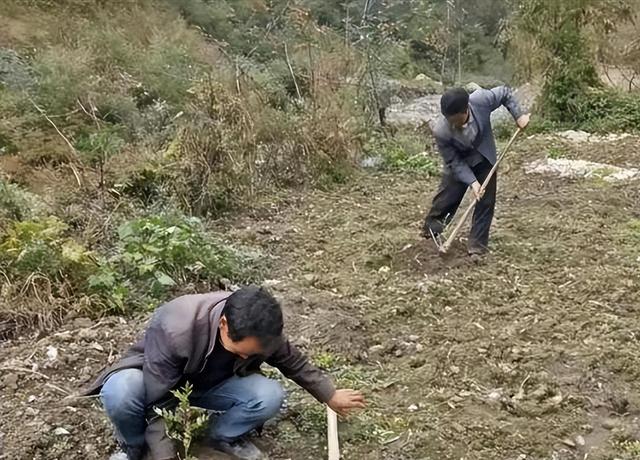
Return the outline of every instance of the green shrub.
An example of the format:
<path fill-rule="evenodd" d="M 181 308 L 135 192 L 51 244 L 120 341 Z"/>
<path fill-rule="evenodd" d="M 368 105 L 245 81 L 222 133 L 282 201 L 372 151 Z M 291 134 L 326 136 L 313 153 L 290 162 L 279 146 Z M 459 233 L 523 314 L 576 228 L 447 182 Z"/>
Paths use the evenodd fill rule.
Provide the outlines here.
<path fill-rule="evenodd" d="M 224 245 L 211 234 L 205 231 L 198 219 L 178 216 L 151 216 L 131 220 L 121 225 L 118 230 L 118 240 L 110 255 L 102 259 L 99 270 L 88 279 L 90 291 L 104 299 L 107 308 L 121 311 L 152 306 L 156 301 L 164 298 L 169 291 L 190 284 L 202 285 L 208 288 L 216 285 L 221 278 L 248 279 L 256 275 L 255 266 L 247 267 L 250 262 L 248 258 Z"/>
<path fill-rule="evenodd" d="M 0 269 L 11 283 L 17 283 L 22 284 L 39 280 L 51 287 L 53 296 L 64 296 L 76 294 L 84 290 L 86 280 L 97 268 L 92 252 L 66 235 L 68 229 L 66 225 L 53 216 L 43 219 L 14 222 L 0 236 Z"/>
<path fill-rule="evenodd" d="M 17 153 L 18 149 L 17 147 L 8 135 L 4 133 L 0 132 L 0 155 L 7 154 L 13 154 Z"/>
<path fill-rule="evenodd" d="M 21 188 L 0 178 L 0 229 L 4 221 L 19 220 L 17 221 L 30 219 L 39 215 L 45 211 L 46 207 L 43 203 L 41 198 Z"/>
<path fill-rule="evenodd" d="M 33 67 L 37 77 L 37 85 L 35 89 L 35 101 L 50 114 L 60 114 L 76 107 L 76 101 L 92 91 L 99 83 L 96 78 L 92 77 L 91 56 L 90 50 L 84 49 L 72 49 L 61 46 L 56 46 L 46 49 L 36 56 L 33 63 Z"/>
<path fill-rule="evenodd" d="M 121 136 L 120 131 L 115 127 L 110 126 L 94 132 L 82 132 L 76 137 L 75 148 L 85 158 L 87 162 L 93 166 L 104 164 L 108 159 L 119 152 L 123 148 L 125 141 Z"/>
<path fill-rule="evenodd" d="M 250 256 L 226 246 L 205 230 L 197 219 L 174 216 L 151 216 L 128 221 L 120 226 L 115 247 L 106 255 L 100 255 L 67 236 L 69 227 L 55 217 L 19 222 L 11 222 L 0 236 L 0 270 L 9 282 L 19 286 L 30 283 L 41 288 L 53 297 L 65 300 L 70 306 L 81 297 L 92 296 L 94 312 L 105 311 L 127 312 L 152 306 L 167 295 L 170 290 L 177 290 L 191 284 L 207 289 L 214 287 L 222 277 L 243 281 L 257 278 L 261 263 Z"/>
<path fill-rule="evenodd" d="M 439 173 L 439 161 L 433 156 L 425 151 L 424 140 L 419 136 L 413 135 L 402 134 L 393 138 L 375 137 L 365 145 L 364 150 L 369 156 L 381 158 L 384 169 L 400 171 L 415 171 L 431 175 L 435 175 Z"/>
<path fill-rule="evenodd" d="M 638 94 L 622 92 L 618 90 L 603 88 L 589 91 L 580 96 L 574 103 L 577 123 L 584 129 L 591 132 L 634 131 L 640 130 L 640 98 Z"/>

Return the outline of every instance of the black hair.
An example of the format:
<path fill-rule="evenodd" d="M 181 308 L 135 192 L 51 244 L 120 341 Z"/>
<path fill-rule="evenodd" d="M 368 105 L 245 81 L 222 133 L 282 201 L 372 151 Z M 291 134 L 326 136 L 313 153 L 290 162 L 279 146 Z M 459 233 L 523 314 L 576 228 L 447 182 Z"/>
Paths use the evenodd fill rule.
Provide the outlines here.
<path fill-rule="evenodd" d="M 283 328 L 283 316 L 280 304 L 266 289 L 251 284 L 235 291 L 226 301 L 223 313 L 227 320 L 229 335 L 234 342 L 240 341 L 248 337 L 256 337 L 261 343 L 266 348 L 281 336 Z"/>
<path fill-rule="evenodd" d="M 442 96 L 440 101 L 442 114 L 447 117 L 466 112 L 469 104 L 469 94 L 464 88 L 458 87 L 447 89 Z"/>

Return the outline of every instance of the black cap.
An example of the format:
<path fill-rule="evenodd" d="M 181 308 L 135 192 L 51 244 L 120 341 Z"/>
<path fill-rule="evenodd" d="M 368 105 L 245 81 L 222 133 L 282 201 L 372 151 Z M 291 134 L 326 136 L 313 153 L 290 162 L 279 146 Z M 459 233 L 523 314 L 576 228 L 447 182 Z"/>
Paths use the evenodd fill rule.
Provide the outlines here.
<path fill-rule="evenodd" d="M 466 112 L 469 104 L 469 94 L 464 88 L 457 87 L 451 88 L 445 91 L 441 98 L 441 111 L 444 116 L 447 117 L 457 114 Z"/>

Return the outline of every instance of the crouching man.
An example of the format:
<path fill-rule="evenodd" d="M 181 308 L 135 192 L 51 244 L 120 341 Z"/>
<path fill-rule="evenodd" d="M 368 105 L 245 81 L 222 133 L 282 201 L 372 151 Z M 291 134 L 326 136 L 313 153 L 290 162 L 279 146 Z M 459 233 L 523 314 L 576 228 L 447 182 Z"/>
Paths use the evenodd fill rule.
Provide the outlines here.
<path fill-rule="evenodd" d="M 240 459 L 263 459 L 267 458 L 246 436 L 277 414 L 285 395 L 280 384 L 259 374 L 260 365 L 264 362 L 275 367 L 310 393 L 318 400 L 343 415 L 353 409 L 365 407 L 364 398 L 360 392 L 346 389 L 336 390 L 331 380 L 322 371 L 310 364 L 300 351 L 283 336 L 283 316 L 279 302 L 263 288 L 248 285 L 233 293 L 223 292 L 184 296 L 164 304 L 156 310 L 142 337 L 120 360 L 102 373 L 86 394 L 99 394 L 107 414 L 114 426 L 117 439 L 130 460 L 140 460 L 146 452 L 154 460 L 178 459 L 176 447 L 166 435 L 163 421 L 154 414 L 153 407 L 169 407 L 174 403 L 170 391 L 190 382 L 193 386 L 191 402 L 195 406 L 223 413 L 209 425 L 207 440 L 212 447 Z"/>

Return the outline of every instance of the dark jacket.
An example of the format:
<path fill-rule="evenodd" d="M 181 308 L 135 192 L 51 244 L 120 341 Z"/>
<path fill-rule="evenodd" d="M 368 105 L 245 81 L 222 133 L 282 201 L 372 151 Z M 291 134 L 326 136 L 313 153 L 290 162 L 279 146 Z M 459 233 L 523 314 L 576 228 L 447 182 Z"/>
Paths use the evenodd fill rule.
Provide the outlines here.
<path fill-rule="evenodd" d="M 201 372 L 216 343 L 219 323 L 226 300 L 232 293 L 222 291 L 205 294 L 183 296 L 164 304 L 155 311 L 141 339 L 117 362 L 103 371 L 93 384 L 86 390 L 85 395 L 97 394 L 107 377 L 118 370 L 129 368 L 142 368 L 148 408 L 164 403 L 169 393 L 183 377 Z M 238 358 L 234 370 L 237 375 L 247 375 L 258 371 L 263 362 L 278 368 L 284 375 L 301 386 L 321 402 L 325 403 L 329 401 L 335 392 L 334 384 L 322 371 L 310 364 L 307 358 L 284 337 L 268 356 L 254 356 L 245 360 Z"/>
<path fill-rule="evenodd" d="M 502 105 L 510 112 L 514 119 L 518 119 L 524 112 L 514 97 L 511 88 L 503 85 L 490 90 L 479 89 L 470 94 L 469 107 L 478 126 L 478 133 L 472 149 L 461 144 L 454 138 L 451 127 L 446 118 L 441 117 L 436 124 L 433 131 L 437 146 L 445 164 L 445 168 L 459 181 L 469 185 L 477 180 L 470 166 L 466 160 L 473 157 L 474 150 L 478 152 L 493 165 L 496 161 L 497 157 L 495 140 L 493 135 L 490 114 Z"/>

